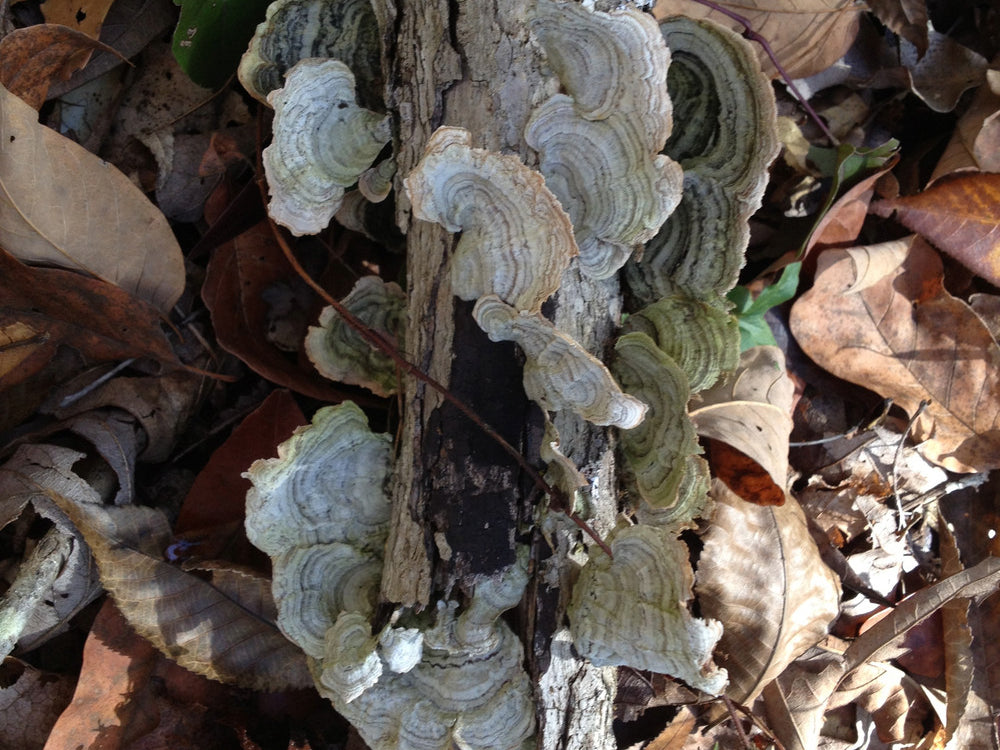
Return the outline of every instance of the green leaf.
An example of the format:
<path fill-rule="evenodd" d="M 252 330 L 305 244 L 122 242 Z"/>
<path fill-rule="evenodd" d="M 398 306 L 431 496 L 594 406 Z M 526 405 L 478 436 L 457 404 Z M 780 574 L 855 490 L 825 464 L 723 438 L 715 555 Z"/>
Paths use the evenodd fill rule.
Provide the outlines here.
<path fill-rule="evenodd" d="M 257 24 L 263 20 L 270 0 L 173 0 L 181 9 L 180 18 L 173 39 L 173 53 L 183 70 L 199 85 L 215 89 L 220 87 L 234 74 L 241 55 L 245 51 Z"/>
<path fill-rule="evenodd" d="M 869 173 L 882 168 L 897 153 L 899 142 L 895 139 L 891 139 L 884 144 L 873 148 L 858 148 L 848 144 L 841 144 L 836 148 L 823 148 L 812 146 L 809 151 L 807 157 L 825 176 L 833 177 L 834 181 L 831 192 L 835 194 Z"/>
<path fill-rule="evenodd" d="M 885 144 L 872 148 L 858 148 L 849 144 L 841 144 L 835 148 L 820 148 L 812 145 L 806 157 L 826 176 L 833 178 L 823 206 L 816 214 L 812 227 L 799 249 L 798 257 L 801 258 L 817 228 L 838 197 L 865 177 L 885 167 L 886 164 L 897 157 L 899 142 L 895 139 L 889 139 Z"/>
<path fill-rule="evenodd" d="M 765 288 L 756 298 L 752 298 L 748 289 L 742 286 L 735 287 L 726 297 L 737 306 L 734 311 L 740 331 L 741 352 L 756 346 L 777 344 L 764 316 L 768 310 L 793 298 L 798 287 L 801 262 L 794 262 L 784 268 L 780 277 L 775 283 Z"/>

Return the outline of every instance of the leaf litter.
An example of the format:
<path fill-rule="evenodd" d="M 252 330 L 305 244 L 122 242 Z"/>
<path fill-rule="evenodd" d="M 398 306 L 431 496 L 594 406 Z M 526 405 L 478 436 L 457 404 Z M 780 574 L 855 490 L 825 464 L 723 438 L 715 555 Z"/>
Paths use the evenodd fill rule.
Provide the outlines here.
<path fill-rule="evenodd" d="M 753 277 L 782 253 L 805 248 L 801 288 L 791 306 L 768 311 L 766 318 L 788 360 L 768 359 L 781 394 L 760 387 L 750 396 L 725 383 L 690 406 L 701 433 L 732 450 L 707 453 L 716 476 L 725 476 L 735 453 L 747 460 L 735 473 L 767 481 L 745 484 L 741 499 L 717 482 L 714 515 L 701 530 L 696 590 L 702 615 L 722 621 L 725 633 L 715 659 L 730 671 L 729 698 L 749 704 L 720 724 L 718 706 L 680 707 L 683 687 L 656 674 L 644 702 L 629 711 L 635 722 L 669 708 L 642 738 L 652 748 L 732 746 L 780 741 L 783 747 L 994 746 L 993 721 L 1000 703 L 996 648 L 998 523 L 994 507 L 997 440 L 995 250 L 998 222 L 992 157 L 997 106 L 995 71 L 985 71 L 969 50 L 989 60 L 996 52 L 961 19 L 928 35 L 923 2 L 872 3 L 876 17 L 913 47 L 972 61 L 946 80 L 928 61 L 899 80 L 908 115 L 946 110 L 956 140 L 939 165 L 924 155 L 937 135 L 902 126 L 887 97 L 857 80 L 809 90 L 858 154 L 898 136 L 902 148 L 848 180 L 805 154 L 774 171 L 772 181 L 834 178 L 828 201 L 798 225 L 779 217 L 766 200 L 757 229 L 774 243 L 754 241 L 746 288 L 765 289 L 775 276 Z M 0 681 L 3 716 L 25 716 L 20 726 L 0 725 L 4 739 L 25 736 L 18 746 L 126 747 L 136 738 L 194 747 L 233 742 L 238 726 L 262 735 L 251 692 L 200 681 L 150 648 L 152 642 L 198 670 L 256 686 L 308 683 L 303 662 L 290 681 L 257 674 L 267 663 L 227 662 L 236 633 L 252 620 L 268 653 L 280 638 L 267 611 L 267 571 L 239 553 L 239 489 L 222 501 L 237 466 L 268 456 L 314 403 L 342 400 L 341 386 L 321 380 L 295 349 L 305 328 L 292 303 L 262 294 L 276 283 L 295 284 L 261 225 L 217 251 L 207 268 L 186 268 L 163 216 L 122 175 L 94 182 L 108 167 L 38 122 L 38 114 L 4 91 L 0 162 L 1 246 L 16 257 L 78 270 L 28 267 L 4 254 L 0 362 L 4 502 L 0 546 L 5 594 L 31 565 L 33 551 L 65 560 L 57 575 L 32 594 L 37 609 Z M 792 1 L 741 9 L 796 77 L 845 66 L 849 48 L 872 44 L 857 28 L 871 19 L 851 3 Z M 176 131 L 137 108 L 132 112 L 153 182 L 171 172 Z M 277 391 L 228 443 L 220 438 L 272 389 L 211 386 L 177 366 L 183 361 L 289 387 L 300 397 Z M 364 245 L 336 245 L 327 235 L 323 265 L 368 274 L 384 261 Z M 34 659 L 64 646 L 66 634 L 88 634 L 79 662 L 36 684 Z M 891 610 L 845 590 L 818 553 L 815 537 L 843 558 L 861 583 L 896 606 Z M 19 63 L 37 103 L 46 78 L 66 75 L 74 63 L 37 70 L 29 57 Z M 829 440 L 825 466 L 786 444 L 793 428 L 798 441 Z M 892 400 L 893 410 L 876 426 L 857 421 L 873 402 L 870 390 Z M 805 418 L 795 404 L 817 404 L 836 401 L 835 415 L 823 424 Z M 37 173 L 25 175 L 19 141 L 45 145 Z M 199 124 L 189 161 L 210 145 L 218 120 Z M 51 238 L 55 218 L 72 230 L 41 249 L 26 225 Z M 177 630 L 207 626 L 186 651 L 176 645 Z M 60 207 L 36 223 L 24 186 L 33 200 Z M 134 360 L 131 370 L 104 383 L 99 378 L 120 360 Z M 112 591 L 132 626 L 107 601 L 88 604 L 103 588 Z M 207 191 L 229 202 L 231 172 Z M 161 316 L 177 303 L 173 324 L 185 335 L 165 334 Z M 186 606 L 160 611 L 165 590 L 176 591 Z M 201 303 L 180 290 L 206 274 Z M 199 235 L 200 194 L 183 220 Z M 288 706 L 268 721 L 304 725 Z M 861 96 L 864 116 L 846 113 L 848 94 Z M 77 697 L 68 709 L 67 677 L 79 673 Z M 816 364 L 805 366 L 788 340 L 788 331 Z M 110 221 L 96 198 L 123 202 Z M 322 732 L 344 732 L 326 710 Z M 816 363 L 833 386 L 819 395 Z M 155 677 L 168 687 L 154 696 L 144 687 Z M 51 368 L 68 350 L 76 368 Z M 824 146 L 806 123 L 797 136 Z M 213 622 L 200 614 L 205 607 L 225 613 Z M 110 158 L 128 168 L 122 144 Z M 159 729 L 143 714 L 154 704 Z M 88 214 L 74 214 L 83 194 Z M 90 554 L 104 573 L 99 586 Z"/>

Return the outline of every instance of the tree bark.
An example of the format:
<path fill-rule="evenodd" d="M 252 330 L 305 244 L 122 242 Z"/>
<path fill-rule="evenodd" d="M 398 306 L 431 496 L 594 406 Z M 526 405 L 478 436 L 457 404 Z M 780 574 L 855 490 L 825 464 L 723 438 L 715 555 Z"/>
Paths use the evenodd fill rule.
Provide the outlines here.
<path fill-rule="evenodd" d="M 432 132 L 443 124 L 469 129 L 475 146 L 517 155 L 531 167 L 538 161 L 523 139 L 524 128 L 533 107 L 556 91 L 557 83 L 544 73 L 544 61 L 528 33 L 531 5 L 525 0 L 480 3 L 439 0 L 375 1 L 382 32 L 387 105 L 396 118 L 397 222 L 407 234 L 408 317 L 404 351 L 411 361 L 470 406 L 536 466 L 544 416 L 523 394 L 520 354 L 513 345 L 492 343 L 471 319 L 472 304 L 453 297 L 447 266 L 456 239 L 438 226 L 412 219 L 402 180 L 417 163 Z M 596 668 L 574 654 L 564 618 L 569 586 L 578 568 L 569 552 L 583 540 L 577 528 L 556 513 L 549 517 L 544 535 L 534 525 L 537 505 L 547 501 L 496 442 L 423 383 L 405 377 L 402 390 L 403 411 L 393 492 L 394 509 L 382 585 L 383 600 L 421 609 L 442 597 L 471 592 L 477 577 L 495 572 L 515 561 L 515 542 L 532 544 L 534 571 L 518 620 L 536 690 L 538 748 L 614 748 L 611 730 L 614 670 Z M 617 281 L 595 282 L 582 278 L 571 266 L 557 297 L 543 308 L 557 325 L 601 358 L 620 315 L 621 299 Z M 598 532 L 608 532 L 617 512 L 614 457 L 606 432 L 568 414 L 555 416 L 563 450 L 591 481 L 589 516 Z"/>

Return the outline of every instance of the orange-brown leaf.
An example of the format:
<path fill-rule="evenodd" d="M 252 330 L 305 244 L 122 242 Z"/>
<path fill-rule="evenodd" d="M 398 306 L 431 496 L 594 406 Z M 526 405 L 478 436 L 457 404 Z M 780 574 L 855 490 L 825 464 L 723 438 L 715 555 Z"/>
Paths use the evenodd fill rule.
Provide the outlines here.
<path fill-rule="evenodd" d="M 911 230 L 923 236 L 941 250 L 960 261 L 965 266 L 995 285 L 1000 285 L 1000 174 L 986 173 L 969 173 L 943 178 L 926 190 L 915 195 L 876 202 L 870 210 L 881 216 L 888 216 L 895 210 L 897 220 Z"/>
<path fill-rule="evenodd" d="M 0 41 L 0 83 L 35 109 L 39 110 L 45 100 L 50 85 L 53 80 L 67 80 L 74 71 L 84 67 L 93 51 L 99 49 L 118 55 L 117 51 L 82 32 L 58 24 L 38 24 L 12 31 Z"/>
<path fill-rule="evenodd" d="M 81 32 L 94 38 L 98 37 L 104 20 L 114 0 L 47 0 L 42 7 L 42 12 L 47 22 L 51 24 L 60 24 Z"/>
<path fill-rule="evenodd" d="M 308 422 L 288 391 L 280 390 L 271 393 L 259 407 L 237 426 L 224 444 L 214 452 L 204 469 L 200 472 L 185 499 L 174 528 L 176 534 L 236 522 L 242 523 L 244 517 L 245 497 L 252 484 L 242 475 L 254 460 L 275 455 L 277 445 L 290 437 L 295 428 Z"/>

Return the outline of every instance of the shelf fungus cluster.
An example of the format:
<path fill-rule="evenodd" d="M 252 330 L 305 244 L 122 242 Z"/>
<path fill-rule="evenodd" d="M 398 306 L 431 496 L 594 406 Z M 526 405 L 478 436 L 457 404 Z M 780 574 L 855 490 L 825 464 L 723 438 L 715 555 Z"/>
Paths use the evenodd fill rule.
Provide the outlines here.
<path fill-rule="evenodd" d="M 388 196 L 395 167 L 391 158 L 372 164 L 391 139 L 390 119 L 382 113 L 382 77 L 378 25 L 370 0 L 275 0 L 258 26 L 237 71 L 241 83 L 252 96 L 275 109 L 273 143 L 262 153 L 271 199 L 268 209 L 273 219 L 296 235 L 315 234 L 326 227 L 341 205 L 347 190 L 355 185 L 366 200 L 377 203 Z"/>
<path fill-rule="evenodd" d="M 632 294 L 646 305 L 678 291 L 702 300 L 725 294 L 736 282 L 749 239 L 749 217 L 759 208 L 766 185 L 768 166 L 778 153 L 774 96 L 750 45 L 735 33 L 711 22 L 673 16 L 659 25 L 673 56 L 667 80 L 676 119 L 685 125 L 673 131 L 664 151 L 684 169 L 683 194 L 680 205 L 645 248 L 641 259 L 627 265 L 626 275 Z"/>
<path fill-rule="evenodd" d="M 269 93 L 284 86 L 284 75 L 300 60 L 311 58 L 336 59 L 345 64 L 357 76 L 360 101 L 364 107 L 377 107 L 381 105 L 381 64 L 377 22 L 370 0 L 277 0 L 268 6 L 265 20 L 259 24 L 238 69 L 238 78 L 246 90 L 262 103 L 267 104 Z"/>
<path fill-rule="evenodd" d="M 612 369 L 626 391 L 650 407 L 643 423 L 620 434 L 636 526 L 619 528 L 611 537 L 614 560 L 600 554 L 583 569 L 568 612 L 578 650 L 597 664 L 622 665 L 667 672 L 708 693 L 720 693 L 726 685 L 726 672 L 713 666 L 710 654 L 722 632 L 717 623 L 691 618 L 684 603 L 691 595 L 685 547 L 675 537 L 707 511 L 709 477 L 687 409 L 690 396 L 711 386 L 737 365 L 740 332 L 723 296 L 735 283 L 748 241 L 748 218 L 761 203 L 767 168 L 777 152 L 773 96 L 746 41 L 715 25 L 676 17 L 660 24 L 671 56 L 667 87 L 678 123 L 664 150 L 684 168 L 683 198 L 655 236 L 647 242 L 641 259 L 633 258 L 625 267 L 631 297 L 644 307 L 632 313 L 616 346 Z M 663 635 L 662 642 L 644 641 L 642 633 Z"/>
<path fill-rule="evenodd" d="M 672 18 L 659 26 L 634 8 L 601 13 L 574 2 L 539 0 L 528 25 L 562 91 L 539 103 L 526 123 L 524 141 L 538 153 L 537 172 L 512 156 L 473 147 L 473 134 L 459 127 L 440 127 L 430 138 L 420 162 L 403 179 L 414 217 L 459 233 L 443 288 L 474 305 L 473 318 L 493 341 L 513 341 L 524 351 L 524 392 L 547 412 L 567 410 L 596 425 L 618 427 L 632 521 L 622 518 L 608 541 L 614 558 L 597 550 L 580 572 L 567 612 L 577 651 L 598 666 L 624 665 L 670 674 L 709 694 L 723 691 L 728 676 L 710 660 L 722 626 L 689 614 L 692 578 L 687 548 L 676 536 L 706 510 L 709 477 L 688 412 L 688 400 L 736 367 L 740 335 L 723 296 L 735 282 L 748 240 L 747 218 L 760 204 L 768 166 L 776 152 L 773 96 L 744 40 L 712 24 Z M 519 602 L 528 576 L 522 561 L 492 577 L 480 578 L 464 604 L 441 600 L 433 613 L 397 610 L 379 632 L 372 629 L 391 511 L 384 487 L 390 468 L 391 440 L 371 432 L 359 407 L 348 403 L 319 410 L 312 423 L 279 448 L 279 458 L 256 462 L 248 472 L 247 531 L 252 542 L 272 557 L 280 627 L 307 655 L 316 684 L 373 748 L 520 748 L 534 733 L 535 706 L 519 640 L 499 616 Z M 322 18 L 360 18 L 370 11 L 366 0 L 277 0 L 241 68 L 241 80 L 275 107 L 274 143 L 264 152 L 274 218 L 299 235 L 324 229 L 349 187 L 357 184 L 375 200 L 385 196 L 395 178 L 391 161 L 371 167 L 390 139 L 389 118 L 357 102 L 350 65 L 375 69 L 371 49 L 352 58 Z M 609 279 L 622 269 L 635 303 L 608 366 L 541 314 L 542 304 L 556 293 L 573 264 L 593 279 Z M 307 341 L 309 356 L 326 376 L 388 395 L 398 388 L 392 363 L 327 310 Z M 389 342 L 400 340 L 404 306 L 400 288 L 373 278 L 362 279 L 343 303 Z M 549 423 L 541 453 L 560 486 L 571 492 L 587 480 L 558 449 L 558 435 Z M 272 51 L 286 28 L 300 49 L 292 55 Z M 349 25 L 343 35 L 367 39 L 366 32 Z"/>
<path fill-rule="evenodd" d="M 273 586 L 282 632 L 306 653 L 316 685 L 373 749 L 401 747 L 440 750 L 458 745 L 472 750 L 519 749 L 534 732 L 534 706 L 520 641 L 498 616 L 519 602 L 528 578 L 524 561 L 479 582 L 462 612 L 455 601 L 440 602 L 432 622 L 415 615 L 394 616 L 380 632 L 372 633 L 372 620 L 378 592 L 390 507 L 384 486 L 390 467 L 391 437 L 372 433 L 361 410 L 351 402 L 320 409 L 311 423 L 279 447 L 279 458 L 254 462 L 247 474 L 253 485 L 247 497 L 246 531 L 252 543 L 272 557 Z"/>
<path fill-rule="evenodd" d="M 605 366 L 538 313 L 543 302 L 559 288 L 563 274 L 577 250 L 569 218 L 539 173 L 526 167 L 517 158 L 471 147 L 471 133 L 459 128 L 441 127 L 430 137 L 424 156 L 404 182 L 410 198 L 414 216 L 462 233 L 451 261 L 450 279 L 453 293 L 465 300 L 478 300 L 474 312 L 475 319 L 492 340 L 516 341 L 525 352 L 524 384 L 526 393 L 545 409 L 569 409 L 598 424 L 630 428 L 641 422 L 646 405 L 622 392 Z"/>
<path fill-rule="evenodd" d="M 653 237 L 681 199 L 681 169 L 672 159 L 660 153 L 671 131 L 671 102 L 664 85 L 671 56 L 655 23 L 649 16 L 628 9 L 607 13 L 593 12 L 576 3 L 540 0 L 531 27 L 543 46 L 549 66 L 554 70 L 565 92 L 549 98 L 534 111 L 524 134 L 526 142 L 539 153 L 539 170 L 572 219 L 580 252 L 581 270 L 595 278 L 612 277 L 640 245 Z"/>

